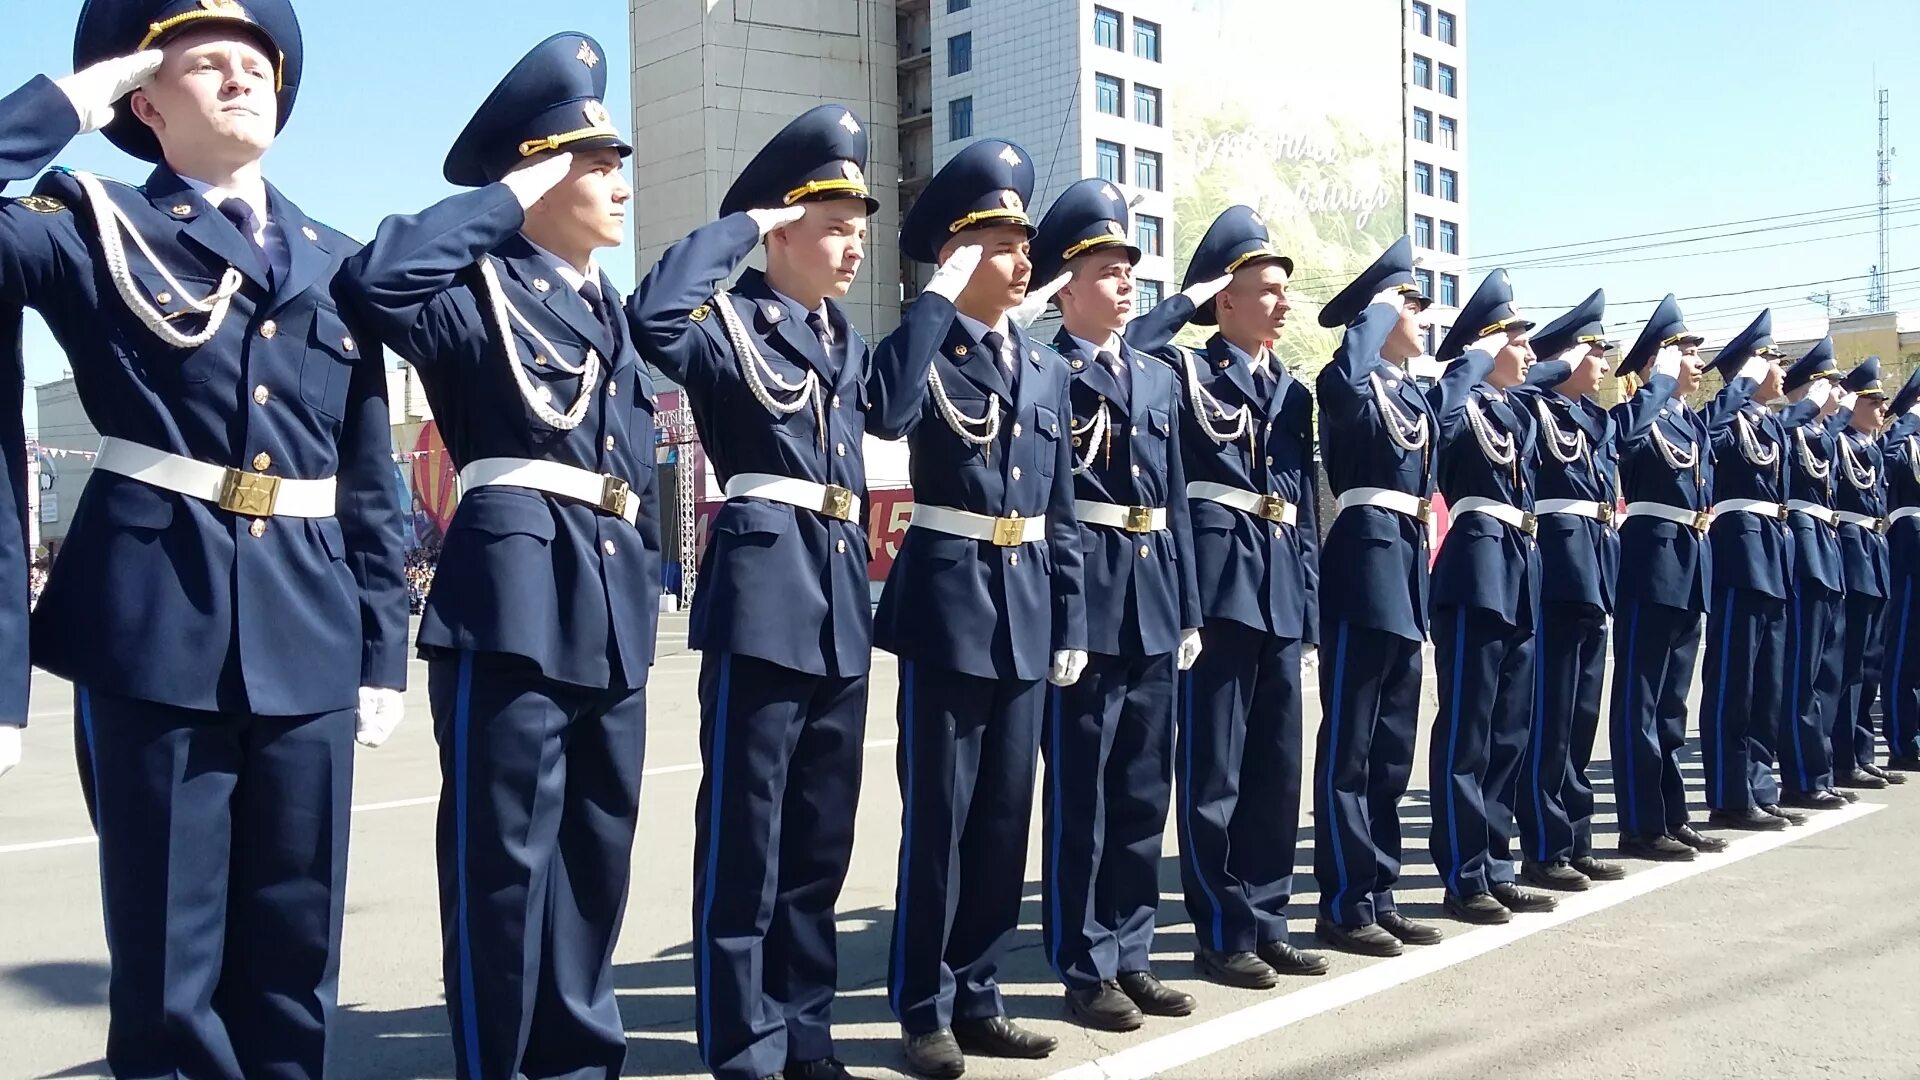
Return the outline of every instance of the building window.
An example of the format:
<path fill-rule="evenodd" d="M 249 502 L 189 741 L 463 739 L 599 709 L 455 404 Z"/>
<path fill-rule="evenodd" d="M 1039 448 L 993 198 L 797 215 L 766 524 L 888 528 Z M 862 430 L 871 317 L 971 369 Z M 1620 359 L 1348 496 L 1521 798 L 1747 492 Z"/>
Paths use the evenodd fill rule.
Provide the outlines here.
<path fill-rule="evenodd" d="M 1423 355 L 1430 357 L 1435 353 L 1438 339 L 1436 327 L 1430 324 L 1422 330 L 1423 350 Z"/>
<path fill-rule="evenodd" d="M 1459 227 L 1457 223 L 1441 220 L 1439 224 L 1439 249 L 1448 254 L 1460 254 Z"/>
<path fill-rule="evenodd" d="M 1163 191 L 1162 168 L 1162 155 L 1158 152 L 1143 150 L 1136 150 L 1135 186 L 1152 191 Z"/>
<path fill-rule="evenodd" d="M 949 75 L 956 75 L 971 71 L 971 32 L 950 36 L 948 43 L 948 63 Z"/>
<path fill-rule="evenodd" d="M 947 0 L 947 13 L 951 14 L 968 9 L 971 5 L 971 0 Z"/>
<path fill-rule="evenodd" d="M 1444 43 L 1450 45 L 1456 44 L 1456 22 L 1454 14 L 1442 11 L 1438 15 L 1438 37 Z"/>
<path fill-rule="evenodd" d="M 1120 144 L 1104 140 L 1096 140 L 1096 152 L 1097 174 L 1100 178 L 1112 183 L 1124 183 L 1124 149 Z"/>
<path fill-rule="evenodd" d="M 1094 10 L 1094 36 L 1096 45 L 1115 50 L 1121 50 L 1121 16 L 1119 12 L 1097 6 Z"/>
<path fill-rule="evenodd" d="M 1437 301 L 1443 306 L 1456 308 L 1459 304 L 1459 277 L 1454 274 L 1442 273 L 1439 277 L 1440 292 Z"/>
<path fill-rule="evenodd" d="M 1433 142 L 1432 131 L 1433 114 L 1427 110 L 1415 108 L 1413 112 L 1413 135 L 1416 140 L 1429 143 Z"/>
<path fill-rule="evenodd" d="M 1438 124 L 1440 145 L 1447 149 L 1458 149 L 1457 130 L 1457 123 L 1452 117 L 1440 116 Z"/>
<path fill-rule="evenodd" d="M 1136 83 L 1134 87 L 1134 118 L 1139 122 L 1155 126 L 1162 126 L 1161 109 L 1162 97 L 1160 89 Z"/>
<path fill-rule="evenodd" d="M 1140 215 L 1136 223 L 1135 242 L 1144 255 L 1160 256 L 1164 254 L 1163 245 L 1163 218 L 1151 215 Z"/>
<path fill-rule="evenodd" d="M 1134 31 L 1133 38 L 1135 55 L 1154 62 L 1161 61 L 1160 40 L 1160 25 L 1143 19 L 1135 18 L 1133 23 Z"/>
<path fill-rule="evenodd" d="M 973 116 L 972 99 L 970 95 L 949 100 L 949 140 L 971 138 L 973 133 Z"/>
<path fill-rule="evenodd" d="M 1122 101 L 1123 95 L 1123 81 L 1113 76 L 1102 74 L 1095 74 L 1096 92 L 1096 108 L 1100 113 L 1113 116 L 1124 116 Z"/>
<path fill-rule="evenodd" d="M 1163 281 L 1141 278 L 1134 282 L 1138 298 L 1134 306 L 1135 314 L 1149 311 L 1161 304 L 1165 287 Z"/>
<path fill-rule="evenodd" d="M 1422 248 L 1431 249 L 1433 245 L 1434 218 L 1424 215 L 1416 215 L 1414 221 L 1414 241 L 1415 245 Z"/>
<path fill-rule="evenodd" d="M 1439 197 L 1447 201 L 1459 202 L 1458 175 L 1454 169 L 1440 168 L 1439 173 Z"/>
<path fill-rule="evenodd" d="M 1457 70 L 1454 66 L 1442 63 L 1438 69 L 1438 91 L 1447 97 L 1458 97 L 1457 78 Z"/>
<path fill-rule="evenodd" d="M 1414 186 L 1417 193 L 1423 195 L 1433 195 L 1433 167 L 1427 163 L 1421 162 L 1415 162 L 1413 168 Z"/>
<path fill-rule="evenodd" d="M 1416 283 L 1422 295 L 1430 297 L 1434 296 L 1434 276 L 1433 271 L 1425 269 L 1417 269 L 1415 273 Z"/>
<path fill-rule="evenodd" d="M 1427 57 L 1416 54 L 1412 56 L 1412 82 L 1419 87 L 1432 89 L 1432 68 L 1431 61 Z"/>
<path fill-rule="evenodd" d="M 1430 4 L 1417 0 L 1411 5 L 1414 28 L 1420 35 L 1432 36 L 1433 32 L 1432 19 L 1432 9 Z"/>

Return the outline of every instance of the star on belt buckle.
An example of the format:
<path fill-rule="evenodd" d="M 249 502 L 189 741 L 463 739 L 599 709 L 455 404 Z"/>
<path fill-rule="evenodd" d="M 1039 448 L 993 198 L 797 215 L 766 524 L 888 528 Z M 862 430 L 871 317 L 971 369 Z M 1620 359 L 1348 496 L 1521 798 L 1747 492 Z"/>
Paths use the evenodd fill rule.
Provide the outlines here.
<path fill-rule="evenodd" d="M 1610 526 L 1614 525 L 1614 520 L 1616 509 L 1613 504 L 1605 502 L 1597 502 L 1597 518 L 1602 524 Z"/>
<path fill-rule="evenodd" d="M 1139 506 L 1131 506 L 1126 508 L 1126 515 L 1124 529 L 1130 533 L 1141 534 L 1153 531 L 1152 517 L 1153 513 L 1151 508 Z"/>
<path fill-rule="evenodd" d="M 1260 499 L 1258 510 L 1258 516 L 1267 521 L 1284 525 L 1288 504 L 1283 497 L 1268 495 L 1263 495 Z"/>
<path fill-rule="evenodd" d="M 607 475 L 603 481 L 603 489 L 599 505 L 600 509 L 611 515 L 624 518 L 631 493 L 630 486 L 627 481 L 617 476 Z"/>
<path fill-rule="evenodd" d="M 273 515 L 281 478 L 277 476 L 245 472 L 238 469 L 228 469 L 224 472 L 218 503 L 220 508 L 229 512 L 248 517 L 266 517 Z"/>
<path fill-rule="evenodd" d="M 854 502 L 854 495 L 851 490 L 837 485 L 826 485 L 825 496 L 820 511 L 824 515 L 838 520 L 847 521 L 853 520 Z"/>
<path fill-rule="evenodd" d="M 1711 523 L 1711 509 L 1694 512 L 1690 525 L 1697 533 L 1706 534 Z"/>
<path fill-rule="evenodd" d="M 1008 517 L 999 517 L 994 519 L 993 542 L 997 547 L 1018 547 L 1024 543 L 1024 521 L 1016 514 Z"/>
<path fill-rule="evenodd" d="M 1523 511 L 1520 527 L 1523 532 L 1529 536 L 1537 536 L 1538 520 L 1535 513 Z"/>

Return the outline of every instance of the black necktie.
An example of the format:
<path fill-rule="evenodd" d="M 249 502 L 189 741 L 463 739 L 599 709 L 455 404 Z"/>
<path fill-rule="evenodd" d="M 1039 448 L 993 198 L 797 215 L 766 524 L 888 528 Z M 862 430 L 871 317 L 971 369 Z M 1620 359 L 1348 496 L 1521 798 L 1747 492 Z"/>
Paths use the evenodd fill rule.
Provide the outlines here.
<path fill-rule="evenodd" d="M 993 353 L 996 363 L 1004 373 L 1010 390 L 1012 389 L 1016 378 L 1014 366 L 1008 357 L 1005 348 L 1005 336 L 995 331 L 989 331 L 981 339 L 982 344 Z"/>
<path fill-rule="evenodd" d="M 617 352 L 622 340 L 616 313 L 596 281 L 588 280 L 582 283 L 579 292 L 607 334 L 607 339 Z"/>
<path fill-rule="evenodd" d="M 839 372 L 841 359 L 835 339 L 822 313 L 815 311 L 806 315 L 806 323 L 812 329 L 820 343 L 824 355 L 828 362 L 829 374 L 835 375 Z"/>
<path fill-rule="evenodd" d="M 1102 350 L 1097 355 L 1097 361 L 1106 366 L 1115 379 L 1119 387 L 1123 404 L 1131 400 L 1131 371 L 1122 360 L 1110 351 Z"/>
<path fill-rule="evenodd" d="M 270 286 L 275 283 L 275 268 L 256 237 L 259 230 L 257 219 L 251 207 L 243 200 L 237 197 L 231 197 L 219 204 L 218 211 L 234 225 L 255 255 L 255 269 L 264 273 Z"/>

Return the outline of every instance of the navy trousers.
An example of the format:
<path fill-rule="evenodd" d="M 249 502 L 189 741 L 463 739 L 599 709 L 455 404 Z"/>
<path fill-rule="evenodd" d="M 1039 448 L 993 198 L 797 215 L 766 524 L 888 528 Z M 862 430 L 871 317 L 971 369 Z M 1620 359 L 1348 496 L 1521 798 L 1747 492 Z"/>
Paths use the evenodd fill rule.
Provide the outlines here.
<path fill-rule="evenodd" d="M 1886 652 L 1884 636 L 1887 600 L 1880 597 L 1850 593 L 1845 597 L 1844 642 L 1841 668 L 1843 683 L 1839 701 L 1830 729 L 1831 758 L 1836 771 L 1852 771 L 1860 766 L 1876 762 L 1873 711 L 1879 695 Z"/>
<path fill-rule="evenodd" d="M 1778 803 L 1780 794 L 1774 774 L 1778 702 L 1784 699 L 1787 634 L 1786 602 L 1758 591 L 1731 587 L 1720 591 L 1707 625 L 1702 680 L 1701 748 L 1705 767 L 1706 803 L 1711 809 L 1740 811 Z"/>
<path fill-rule="evenodd" d="M 1514 881 L 1511 842 L 1515 835 L 1514 794 L 1528 742 L 1534 689 L 1534 626 L 1515 626 L 1487 610 L 1461 606 L 1437 611 L 1433 622 L 1439 708 L 1429 747 L 1429 776 L 1432 807 L 1431 854 L 1447 891 L 1462 898 L 1489 891 L 1490 885 Z"/>
<path fill-rule="evenodd" d="M 1379 913 L 1397 910 L 1393 892 L 1403 864 L 1399 803 L 1407 791 L 1413 763 L 1422 667 L 1421 642 L 1343 621 L 1330 628 L 1319 669 L 1324 716 L 1317 738 L 1314 786 L 1315 866 L 1321 918 L 1346 927 L 1373 923 Z"/>
<path fill-rule="evenodd" d="M 1051 689 L 1041 746 L 1046 766 L 1043 789 L 1044 845 L 1043 941 L 1050 966 L 1069 989 L 1087 989 L 1127 972 L 1148 972 L 1159 897 L 1159 866 L 1169 806 L 1174 740 L 1175 655 L 1134 657 L 1091 654 L 1086 670 L 1072 687 Z"/>
<path fill-rule="evenodd" d="M 1686 741 L 1687 711 L 1686 699 L 1701 641 L 1701 613 L 1649 602 L 1633 602 L 1620 611 L 1613 640 L 1615 670 L 1612 691 L 1612 764 L 1622 837 L 1648 840 L 1688 823 L 1685 783 L 1679 767 L 1679 754 Z"/>
<path fill-rule="evenodd" d="M 1248 952 L 1265 943 L 1288 941 L 1286 907 L 1292 896 L 1302 779 L 1301 641 L 1276 637 L 1238 623 L 1218 619 L 1208 623 L 1199 660 L 1181 678 L 1178 814 L 1184 896 L 1199 947 L 1225 952 Z"/>
<path fill-rule="evenodd" d="M 1842 679 L 1841 661 L 1844 653 L 1844 609 L 1842 595 L 1797 580 L 1788 603 L 1789 613 L 1786 652 L 1786 686 L 1780 717 L 1778 739 L 1781 786 L 1790 793 L 1805 794 L 1832 788 L 1834 781 L 1829 734 L 1839 710 Z"/>
<path fill-rule="evenodd" d="M 1883 671 L 1883 696 L 1885 716 L 1885 732 L 1890 754 L 1897 758 L 1920 758 L 1920 593 L 1913 578 L 1896 576 L 1892 587 L 1893 599 L 1887 613 L 1884 638 L 1887 648 Z"/>
<path fill-rule="evenodd" d="M 429 662 L 429 689 L 443 777 L 437 836 L 445 985 L 458 1075 L 463 1080 L 515 1080 L 520 1077 L 617 1077 L 625 1060 L 627 1038 L 613 990 L 612 955 L 626 903 L 645 742 L 645 695 L 642 689 L 594 689 L 548 680 L 531 661 L 498 654 L 464 652 Z"/>
<path fill-rule="evenodd" d="M 1604 687 L 1607 617 L 1600 607 L 1580 604 L 1550 604 L 1542 606 L 1542 620 L 1536 642 L 1535 697 L 1519 795 L 1515 802 L 1526 857 L 1542 864 L 1592 855 L 1594 793 L 1587 771 L 1596 739 Z"/>
<path fill-rule="evenodd" d="M 99 842 L 102 904 L 109 955 L 107 1064 L 114 1077 L 317 1080 L 326 1072 L 329 1031 L 336 1007 L 353 764 L 353 711 L 281 717 L 195 711 L 80 688 L 76 690 L 76 747 L 83 793 Z"/>
<path fill-rule="evenodd" d="M 697 1034 L 704 1064 L 715 1077 L 755 1080 L 780 1072 L 790 1063 L 832 1058 L 831 1012 L 837 985 L 836 904 L 847 873 L 862 770 L 868 678 L 815 676 L 741 654 L 707 652 L 702 659 L 700 686 L 703 777 L 696 806 L 693 911 Z"/>
<path fill-rule="evenodd" d="M 1004 1007 L 996 976 L 998 963 L 1019 923 L 1042 716 L 1047 698 L 1044 680 L 984 679 L 924 662 L 901 660 L 897 766 L 904 810 L 889 971 L 889 1001 L 905 1032 L 925 1035 L 954 1022 L 1002 1016 Z"/>

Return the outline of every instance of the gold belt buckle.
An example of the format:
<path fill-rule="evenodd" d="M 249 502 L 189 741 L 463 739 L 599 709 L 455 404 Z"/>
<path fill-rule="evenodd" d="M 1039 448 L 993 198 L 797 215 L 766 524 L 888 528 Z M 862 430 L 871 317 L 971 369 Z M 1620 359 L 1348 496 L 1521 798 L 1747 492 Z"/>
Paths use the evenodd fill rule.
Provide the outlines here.
<path fill-rule="evenodd" d="M 1777 515 L 1777 519 L 1783 523 L 1789 520 L 1790 509 L 1783 503 L 1778 505 Z"/>
<path fill-rule="evenodd" d="M 826 488 L 826 492 L 820 511 L 823 515 L 842 521 L 851 521 L 854 517 L 854 495 L 851 490 L 837 485 L 828 484 Z"/>
<path fill-rule="evenodd" d="M 1708 530 L 1711 523 L 1711 509 L 1694 512 L 1691 524 L 1692 528 L 1698 533 L 1705 534 Z"/>
<path fill-rule="evenodd" d="M 1153 514 L 1152 508 L 1136 506 L 1126 507 L 1125 531 L 1138 534 L 1152 532 L 1153 528 L 1152 518 Z"/>
<path fill-rule="evenodd" d="M 1535 513 L 1522 511 L 1521 530 L 1530 536 L 1537 536 L 1537 517 Z"/>
<path fill-rule="evenodd" d="M 1611 526 L 1614 522 L 1616 509 L 1613 504 L 1602 501 L 1596 503 L 1598 511 L 1597 518 L 1602 524 Z"/>
<path fill-rule="evenodd" d="M 1017 515 L 995 518 L 993 542 L 997 547 L 1018 547 L 1024 543 L 1024 521 Z"/>
<path fill-rule="evenodd" d="M 612 515 L 624 518 L 631 495 L 630 484 L 618 476 L 606 475 L 603 481 L 603 490 L 599 505 L 600 509 Z"/>
<path fill-rule="evenodd" d="M 1432 520 L 1432 505 L 1429 499 L 1418 499 L 1415 517 L 1422 525 L 1430 525 Z"/>
<path fill-rule="evenodd" d="M 1288 505 L 1287 501 L 1282 497 L 1269 495 L 1262 495 L 1260 499 L 1258 514 L 1262 519 L 1273 523 L 1284 524 Z"/>
<path fill-rule="evenodd" d="M 1884 517 L 1879 517 L 1874 519 L 1873 531 L 1883 535 L 1887 532 L 1889 525 L 1888 519 Z"/>
<path fill-rule="evenodd" d="M 273 514 L 281 477 L 229 468 L 224 473 L 218 504 L 221 509 L 240 515 L 252 517 L 267 517 Z"/>

